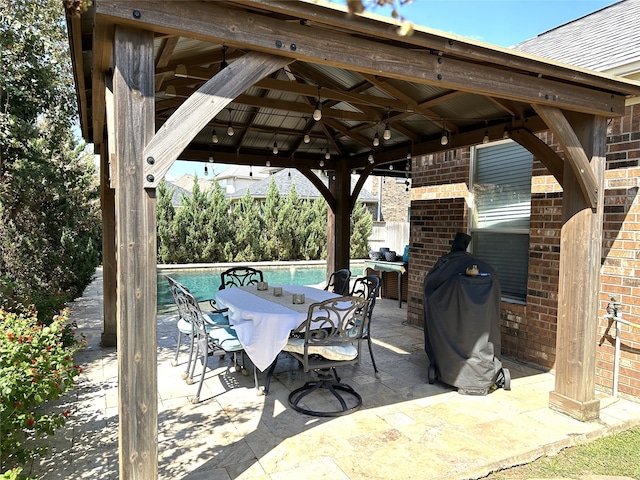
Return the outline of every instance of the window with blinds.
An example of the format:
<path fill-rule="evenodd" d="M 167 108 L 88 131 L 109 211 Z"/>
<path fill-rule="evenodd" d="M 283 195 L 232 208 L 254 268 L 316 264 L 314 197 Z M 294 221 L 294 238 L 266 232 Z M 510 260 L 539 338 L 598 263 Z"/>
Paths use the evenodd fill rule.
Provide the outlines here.
<path fill-rule="evenodd" d="M 531 201 L 531 180 L 533 159 L 531 153 L 512 140 L 474 148 L 473 163 L 472 190 L 474 194 L 473 210 L 470 216 L 473 253 L 493 266 L 499 279 L 503 297 L 521 301 L 526 301 L 528 268 L 529 228 Z"/>

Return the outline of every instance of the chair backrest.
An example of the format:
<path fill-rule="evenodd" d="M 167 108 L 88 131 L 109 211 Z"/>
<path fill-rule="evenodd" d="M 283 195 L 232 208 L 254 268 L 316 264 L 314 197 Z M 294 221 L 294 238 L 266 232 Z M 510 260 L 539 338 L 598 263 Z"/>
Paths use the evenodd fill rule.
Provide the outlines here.
<path fill-rule="evenodd" d="M 349 344 L 359 346 L 368 325 L 368 320 L 366 313 L 369 300 L 360 297 L 342 296 L 311 304 L 309 308 L 306 320 L 294 332 L 303 335 L 306 355 L 309 347 L 316 347 L 323 346 L 332 347 Z"/>
<path fill-rule="evenodd" d="M 323 290 L 330 290 L 339 295 L 347 295 L 349 290 L 349 285 L 351 274 L 350 269 L 342 269 L 335 271 L 331 274 L 327 283 Z"/>
<path fill-rule="evenodd" d="M 238 267 L 234 267 L 222 272 L 220 289 L 223 289 L 231 287 L 237 287 L 250 285 L 254 285 L 263 281 L 263 272 L 259 270 L 250 267 L 240 266 Z"/>
<path fill-rule="evenodd" d="M 356 278 L 350 295 L 363 298 L 370 300 L 367 315 L 370 319 L 380 287 L 381 281 L 380 277 L 376 275 L 367 275 L 367 276 Z"/>
<path fill-rule="evenodd" d="M 170 276 L 166 276 L 168 281 L 173 298 L 177 308 L 179 317 L 185 320 L 189 321 L 189 313 L 187 309 L 186 302 L 183 293 L 189 291 L 185 286 L 178 282 Z"/>
<path fill-rule="evenodd" d="M 187 316 L 185 319 L 191 322 L 192 325 L 199 338 L 207 335 L 205 325 L 206 321 L 205 320 L 199 304 L 197 300 L 189 290 L 186 287 L 181 289 L 178 294 L 184 309 Z"/>

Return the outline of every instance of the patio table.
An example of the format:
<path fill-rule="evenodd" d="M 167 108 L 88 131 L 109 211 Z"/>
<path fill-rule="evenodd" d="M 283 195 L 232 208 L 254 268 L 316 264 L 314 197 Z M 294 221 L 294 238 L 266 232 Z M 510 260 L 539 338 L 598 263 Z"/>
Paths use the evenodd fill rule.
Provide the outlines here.
<path fill-rule="evenodd" d="M 268 290 L 258 291 L 256 285 L 218 290 L 216 294 L 216 302 L 222 307 L 228 308 L 228 316 L 245 351 L 253 363 L 260 371 L 264 371 L 275 359 L 287 342 L 291 331 L 299 326 L 307 317 L 310 304 L 340 296 L 335 293 L 307 286 L 289 285 L 269 285 Z M 305 304 L 292 304 L 293 293 L 305 295 Z M 273 287 L 281 287 L 283 292 L 281 297 L 274 296 Z"/>

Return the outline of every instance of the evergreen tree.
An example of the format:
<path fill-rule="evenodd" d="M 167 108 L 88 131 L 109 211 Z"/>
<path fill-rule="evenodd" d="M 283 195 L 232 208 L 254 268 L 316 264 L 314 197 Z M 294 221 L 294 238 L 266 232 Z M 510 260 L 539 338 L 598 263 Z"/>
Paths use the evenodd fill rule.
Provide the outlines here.
<path fill-rule="evenodd" d="M 260 261 L 265 259 L 262 234 L 264 227 L 264 221 L 258 204 L 252 197 L 248 188 L 245 195 L 239 203 L 233 210 L 233 222 L 235 229 L 235 254 L 233 261 L 239 262 L 250 261 Z"/>
<path fill-rule="evenodd" d="M 292 183 L 289 193 L 281 204 L 278 213 L 273 236 L 277 239 L 277 260 L 296 260 L 300 259 L 300 241 L 299 228 L 300 220 L 298 215 L 301 202 L 294 185 L 296 184 Z"/>
<path fill-rule="evenodd" d="M 326 201 L 321 196 L 312 201 L 306 198 L 302 203 L 302 206 L 297 216 L 300 220 L 298 226 L 301 245 L 301 258 L 307 260 L 313 260 L 326 258 L 327 250 L 327 213 L 328 207 Z"/>
<path fill-rule="evenodd" d="M 366 207 L 363 202 L 357 201 L 350 218 L 351 231 L 350 244 L 350 258 L 366 258 L 369 251 L 368 239 L 373 231 L 373 219 L 371 214 Z"/>
<path fill-rule="evenodd" d="M 230 202 L 227 198 L 224 191 L 217 181 L 214 179 L 212 191 L 209 196 L 209 206 L 207 212 L 208 221 L 206 233 L 207 235 L 207 243 L 204 252 L 204 257 L 210 262 L 223 262 L 232 261 L 235 248 L 234 243 L 234 231 L 230 214 Z"/>
<path fill-rule="evenodd" d="M 174 224 L 175 210 L 172 203 L 172 199 L 174 194 L 174 189 L 167 186 L 166 182 L 163 179 L 158 186 L 158 198 L 156 207 L 157 221 L 157 254 L 158 262 L 166 264 L 173 263 L 173 252 L 175 247 L 172 235 Z"/>
<path fill-rule="evenodd" d="M 99 190 L 92 159 L 74 139 L 72 128 L 77 111 L 61 2 L 57 0 L 43 0 L 38 2 L 12 2 L 11 8 L 3 8 L 0 18 L 0 55 L 2 66 L 0 81 L 0 248 L 0 305 L 18 309 L 33 304 L 41 321 L 47 321 L 67 301 L 82 293 L 100 260 L 100 237 Z"/>
<path fill-rule="evenodd" d="M 208 261 L 204 254 L 209 241 L 208 236 L 208 222 L 209 199 L 206 192 L 200 190 L 197 175 L 195 175 L 191 196 L 182 195 L 182 206 L 176 213 L 174 221 L 174 229 L 176 241 L 175 249 L 176 255 L 176 261 L 179 263 L 199 263 Z"/>
<path fill-rule="evenodd" d="M 282 208 L 283 202 L 277 187 L 273 176 L 271 176 L 269 185 L 264 203 L 262 207 L 262 214 L 264 221 L 264 229 L 263 233 L 264 239 L 264 254 L 266 260 L 281 260 L 282 242 L 286 240 L 279 238 L 277 233 L 278 227 L 280 209 Z"/>

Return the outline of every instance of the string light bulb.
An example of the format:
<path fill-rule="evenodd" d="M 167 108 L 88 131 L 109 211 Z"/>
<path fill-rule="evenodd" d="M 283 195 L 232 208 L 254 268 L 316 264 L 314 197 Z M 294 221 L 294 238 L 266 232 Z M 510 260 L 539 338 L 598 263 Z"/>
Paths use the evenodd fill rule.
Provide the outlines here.
<path fill-rule="evenodd" d="M 489 143 L 490 139 L 489 138 L 488 130 L 486 130 L 484 134 L 483 140 L 483 144 L 485 144 Z"/>
<path fill-rule="evenodd" d="M 440 142 L 442 146 L 446 146 L 449 142 L 448 133 L 445 131 L 444 131 L 441 137 Z"/>
<path fill-rule="evenodd" d="M 266 163 L 266 167 L 270 167 L 271 165 L 270 159 L 269 161 L 267 158 L 265 165 Z"/>
<path fill-rule="evenodd" d="M 323 168 L 325 164 L 324 160 L 320 160 L 319 165 L 322 169 Z"/>
<path fill-rule="evenodd" d="M 383 138 L 384 140 L 388 140 L 391 139 L 391 135 L 390 124 L 388 121 L 385 126 L 385 129 L 383 133 Z"/>
<path fill-rule="evenodd" d="M 373 146 L 375 147 L 379 146 L 379 144 L 380 142 L 378 133 L 376 132 L 373 139 Z"/>
<path fill-rule="evenodd" d="M 370 164 L 373 164 L 374 162 L 374 157 L 372 153 L 371 152 L 368 156 L 368 160 Z"/>
<path fill-rule="evenodd" d="M 232 124 L 231 120 L 229 120 L 228 125 L 227 132 L 228 136 L 233 136 L 235 132 Z"/>
<path fill-rule="evenodd" d="M 313 119 L 316 121 L 320 121 L 322 117 L 322 106 L 320 98 L 320 86 L 318 86 L 318 97 L 313 115 Z"/>
<path fill-rule="evenodd" d="M 330 159 L 330 153 L 328 148 L 327 147 L 325 154 L 325 159 L 328 160 Z"/>
<path fill-rule="evenodd" d="M 213 129 L 212 134 L 212 141 L 215 145 L 216 144 L 219 142 L 219 139 L 216 133 L 216 131 L 217 130 Z"/>
<path fill-rule="evenodd" d="M 322 117 L 321 105 L 320 100 L 318 100 L 313 114 L 313 119 L 316 121 L 320 121 Z"/>
<path fill-rule="evenodd" d="M 274 155 L 277 155 L 279 151 L 277 143 L 277 141 L 274 141 L 273 148 L 272 150 Z"/>
<path fill-rule="evenodd" d="M 309 144 L 310 142 L 310 137 L 309 133 L 305 133 L 305 136 L 304 134 L 303 140 L 305 144 Z"/>
<path fill-rule="evenodd" d="M 204 175 L 207 176 L 208 176 L 208 168 L 206 164 L 204 167 Z"/>
<path fill-rule="evenodd" d="M 510 137 L 509 132 L 506 126 L 505 127 L 503 133 L 503 139 L 509 139 Z"/>
<path fill-rule="evenodd" d="M 393 164 L 390 164 L 389 166 L 389 170 L 393 170 Z"/>

